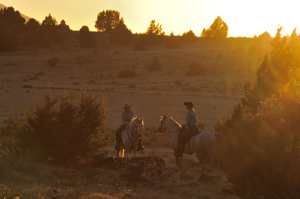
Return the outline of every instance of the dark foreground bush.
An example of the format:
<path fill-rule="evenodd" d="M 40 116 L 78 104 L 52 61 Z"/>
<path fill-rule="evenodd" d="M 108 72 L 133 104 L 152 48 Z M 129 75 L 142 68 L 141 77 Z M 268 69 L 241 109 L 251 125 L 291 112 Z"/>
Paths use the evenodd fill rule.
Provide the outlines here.
<path fill-rule="evenodd" d="M 103 99 L 99 98 L 99 94 L 94 94 L 84 88 L 78 97 L 75 92 L 67 91 L 64 93 L 51 96 L 50 88 L 44 95 L 43 99 L 38 101 L 23 121 L 11 120 L 1 129 L 1 143 L 6 142 L 2 139 L 5 134 L 7 139 L 11 142 L 4 148 L 8 152 L 15 152 L 12 150 L 19 150 L 16 152 L 28 152 L 35 155 L 35 157 L 45 158 L 59 164 L 69 164 L 78 159 L 84 159 L 93 155 L 105 155 L 103 148 L 107 142 L 107 134 L 103 129 L 105 118 L 105 108 Z"/>
<path fill-rule="evenodd" d="M 215 127 L 220 136 L 218 161 L 223 168 L 227 175 L 229 180 L 237 187 L 238 194 L 244 198 L 263 198 L 267 199 L 280 198 L 298 198 L 300 193 L 300 181 L 299 177 L 300 169 L 300 101 L 299 84 L 300 86 L 299 73 L 300 65 L 299 60 L 300 52 L 297 50 L 300 46 L 299 37 L 296 33 L 296 28 L 290 36 L 281 37 L 280 27 L 272 43 L 272 49 L 270 53 L 270 57 L 266 56 L 256 73 L 257 78 L 253 86 L 248 82 L 244 87 L 244 95 L 240 102 L 235 108 L 231 117 L 218 122 Z"/>

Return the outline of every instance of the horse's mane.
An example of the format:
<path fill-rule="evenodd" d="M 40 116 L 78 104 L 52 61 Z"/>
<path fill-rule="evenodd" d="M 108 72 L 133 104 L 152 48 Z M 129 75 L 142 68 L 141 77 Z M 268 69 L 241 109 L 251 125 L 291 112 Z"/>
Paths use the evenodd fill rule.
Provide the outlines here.
<path fill-rule="evenodd" d="M 143 120 L 137 120 L 140 119 L 136 116 L 132 118 L 130 122 L 127 126 L 127 127 L 131 132 L 132 130 L 132 126 L 133 124 L 136 120 L 141 121 L 141 122 L 144 126 Z"/>
<path fill-rule="evenodd" d="M 167 118 L 169 118 L 172 122 L 173 120 L 173 124 L 174 122 L 180 129 L 181 127 L 181 126 L 178 122 L 174 120 L 172 116 L 167 116 Z"/>

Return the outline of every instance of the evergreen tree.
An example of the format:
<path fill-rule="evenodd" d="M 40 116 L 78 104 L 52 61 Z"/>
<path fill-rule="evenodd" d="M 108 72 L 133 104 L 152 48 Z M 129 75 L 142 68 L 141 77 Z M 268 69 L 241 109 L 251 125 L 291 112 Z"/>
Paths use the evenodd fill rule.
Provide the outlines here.
<path fill-rule="evenodd" d="M 23 32 L 25 29 L 25 20 L 18 11 L 15 11 L 13 7 L 6 7 L 8 8 L 1 9 L 0 12 L 0 23 L 2 23 L 10 30 L 16 34 Z"/>
<path fill-rule="evenodd" d="M 104 9 L 102 12 L 98 13 L 97 18 L 97 19 L 95 22 L 95 28 L 100 32 L 106 32 L 111 33 L 113 29 L 115 29 L 118 24 L 119 24 L 120 20 L 120 12 L 115 10 L 108 10 L 104 11 Z"/>
<path fill-rule="evenodd" d="M 49 12 L 49 15 L 45 17 L 45 18 L 42 23 L 42 26 L 49 27 L 55 27 L 57 25 L 57 21 L 54 17 L 53 18 Z"/>
<path fill-rule="evenodd" d="M 203 36 L 207 38 L 211 38 L 218 39 L 227 38 L 228 32 L 228 27 L 226 23 L 224 22 L 220 16 L 218 16 L 214 21 L 212 24 L 207 30 L 203 29 L 202 34 Z"/>

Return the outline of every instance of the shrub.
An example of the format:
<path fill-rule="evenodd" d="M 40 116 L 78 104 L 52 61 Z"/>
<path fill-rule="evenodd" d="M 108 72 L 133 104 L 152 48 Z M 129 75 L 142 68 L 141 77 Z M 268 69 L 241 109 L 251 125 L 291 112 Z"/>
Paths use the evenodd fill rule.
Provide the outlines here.
<path fill-rule="evenodd" d="M 49 89 L 44 95 L 44 102 L 37 102 L 32 112 L 29 112 L 26 121 L 29 131 L 33 138 L 32 141 L 35 140 L 39 142 L 38 146 L 45 155 L 52 158 L 54 162 L 61 163 L 65 163 L 71 160 L 75 160 L 78 158 L 84 158 L 92 154 L 106 145 L 107 140 L 107 136 L 103 130 L 103 127 L 105 119 L 105 111 L 104 100 L 99 98 L 99 94 L 93 94 L 89 91 L 82 88 L 80 97 L 78 101 L 74 92 L 67 92 L 51 97 L 51 92 Z"/>
<path fill-rule="evenodd" d="M 190 31 L 183 33 L 183 35 L 181 37 L 181 41 L 184 42 L 188 43 L 193 42 L 195 42 L 197 38 L 193 31 L 192 30 L 188 30 Z"/>
<path fill-rule="evenodd" d="M 17 153 L 21 152 L 21 141 L 20 137 L 22 130 L 22 122 L 16 117 L 10 117 L 2 122 L 0 129 L 0 157 L 2 157 L 13 153 Z"/>
<path fill-rule="evenodd" d="M 9 119 L 1 126 L 0 133 L 1 155 L 14 152 L 24 152 L 32 154 L 36 157 L 48 159 L 58 164 L 70 164 L 80 158 L 84 160 L 94 155 L 101 155 L 105 157 L 106 153 L 103 149 L 107 142 L 108 134 L 102 129 L 105 121 L 105 108 L 103 98 L 99 98 L 99 94 L 94 94 L 90 91 L 86 89 L 81 90 L 80 97 L 71 91 L 67 91 L 63 94 L 58 94 L 52 97 L 50 88 L 45 92 L 43 100 L 38 100 L 35 105 L 23 120 L 19 120 L 16 118 Z"/>
<path fill-rule="evenodd" d="M 120 71 L 119 73 L 119 77 L 122 78 L 126 78 L 135 77 L 136 75 L 135 71 L 133 70 L 123 70 L 125 71 Z"/>
<path fill-rule="evenodd" d="M 82 28 L 80 30 L 79 43 L 81 47 L 86 48 L 92 48 L 96 47 L 97 43 L 97 40 L 96 35 L 89 31 L 89 28 L 86 26 L 82 26 Z"/>
<path fill-rule="evenodd" d="M 11 198 L 18 198 L 22 196 L 24 194 L 20 192 L 16 192 L 12 190 L 6 186 L 2 184 L 0 184 L 0 196 L 6 199 L 6 198 L 10 199 Z"/>
<path fill-rule="evenodd" d="M 299 146 L 300 140 L 300 108 L 299 77 L 298 79 L 300 65 L 299 60 L 300 52 L 296 50 L 300 48 L 299 38 L 295 29 L 290 36 L 281 37 L 281 28 L 279 28 L 273 41 L 270 56 L 266 56 L 256 73 L 256 80 L 253 86 L 248 82 L 244 87 L 244 95 L 240 102 L 235 108 L 230 118 L 226 118 L 216 123 L 215 128 L 220 135 L 219 150 L 219 162 L 227 174 L 228 178 L 237 188 L 241 197 L 254 198 L 297 198 L 300 188 L 300 183 L 298 175 L 300 172 L 300 150 Z"/>
<path fill-rule="evenodd" d="M 158 60 L 157 58 L 153 58 L 152 62 L 150 63 L 152 64 L 146 64 L 145 66 L 150 72 L 157 71 L 161 69 L 161 65 Z"/>
<path fill-rule="evenodd" d="M 185 73 L 189 76 L 198 76 L 205 75 L 206 73 L 206 67 L 202 65 L 201 64 L 194 61 L 188 66 L 188 71 Z"/>
<path fill-rule="evenodd" d="M 48 65 L 51 67 L 57 66 L 55 65 L 58 63 L 59 59 L 55 56 L 52 58 L 47 60 Z"/>
<path fill-rule="evenodd" d="M 174 84 L 178 85 L 176 86 L 181 86 L 182 84 L 183 83 L 179 80 L 175 80 L 177 81 L 174 81 Z"/>

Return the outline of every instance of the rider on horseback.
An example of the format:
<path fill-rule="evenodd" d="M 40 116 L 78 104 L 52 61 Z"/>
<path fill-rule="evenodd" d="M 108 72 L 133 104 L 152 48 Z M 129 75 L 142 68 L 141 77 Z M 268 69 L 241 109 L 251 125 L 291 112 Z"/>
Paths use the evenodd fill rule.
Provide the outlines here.
<path fill-rule="evenodd" d="M 122 140 L 121 135 L 122 131 L 125 130 L 126 127 L 128 123 L 130 123 L 133 118 L 134 114 L 133 110 L 132 109 L 132 105 L 128 104 L 125 104 L 123 107 L 124 111 L 123 111 L 121 116 L 122 122 L 121 126 L 118 129 L 115 133 L 116 141 L 115 149 L 118 150 L 120 149 L 120 145 L 122 144 Z M 141 142 L 142 138 L 139 138 L 138 152 L 139 151 L 140 151 L 144 149 L 144 148 L 141 144 Z"/>
<path fill-rule="evenodd" d="M 188 141 L 188 140 L 193 134 L 196 129 L 197 131 L 197 116 L 194 110 L 194 107 L 192 102 L 184 102 L 184 106 L 185 105 L 187 110 L 186 123 L 182 125 L 181 133 L 179 134 L 178 141 L 178 145 L 177 156 L 182 156 L 183 154 L 184 146 Z"/>

